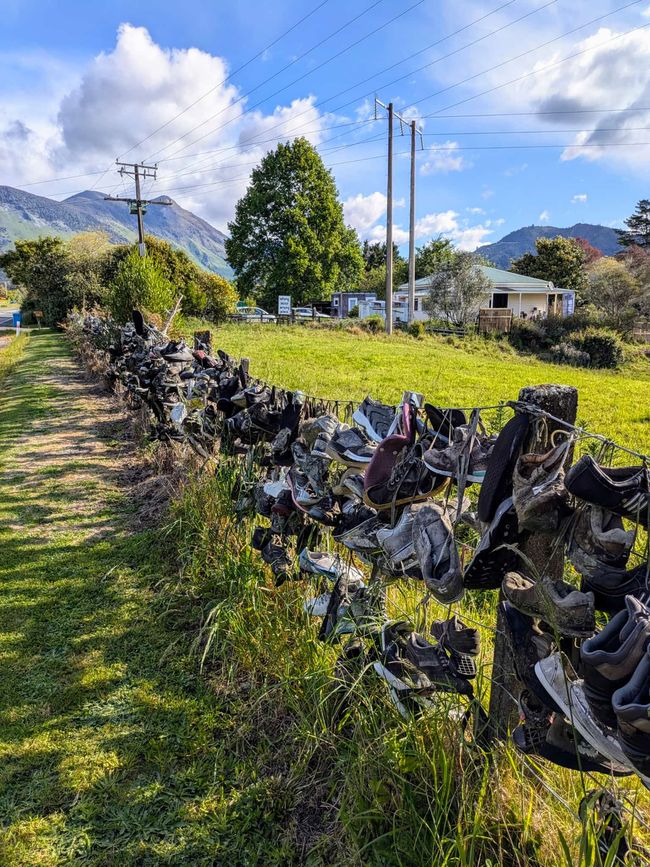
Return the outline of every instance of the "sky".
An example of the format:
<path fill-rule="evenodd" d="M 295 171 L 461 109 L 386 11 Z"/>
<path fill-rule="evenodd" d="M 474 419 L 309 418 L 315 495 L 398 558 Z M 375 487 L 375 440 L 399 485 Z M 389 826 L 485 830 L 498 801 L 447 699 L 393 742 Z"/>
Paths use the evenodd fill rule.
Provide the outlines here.
<path fill-rule="evenodd" d="M 115 158 L 158 165 L 157 179 L 145 182 L 147 196 L 167 195 L 225 231 L 254 166 L 280 142 L 302 134 L 316 146 L 335 177 L 346 219 L 365 240 L 385 239 L 387 122 L 385 109 L 374 110 L 375 97 L 421 127 L 417 156 L 416 235 L 418 246 L 442 233 L 464 249 L 474 249 L 526 224 L 565 226 L 584 221 L 620 227 L 639 199 L 647 197 L 650 172 L 650 6 L 648 0 L 273 0 L 128 0 L 2 0 L 0 36 L 0 182 L 59 200 L 88 188 L 115 195 L 131 195 L 130 182 L 116 173 Z M 409 129 L 395 122 L 394 219 L 396 242 L 406 245 L 409 216 Z"/>

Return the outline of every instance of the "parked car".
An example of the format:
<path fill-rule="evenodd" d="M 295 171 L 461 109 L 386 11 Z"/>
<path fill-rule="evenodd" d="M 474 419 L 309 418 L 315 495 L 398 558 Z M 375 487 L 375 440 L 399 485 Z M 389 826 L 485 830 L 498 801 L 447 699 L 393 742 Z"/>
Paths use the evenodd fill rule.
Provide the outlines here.
<path fill-rule="evenodd" d="M 277 318 L 275 315 L 271 314 L 259 307 L 238 307 L 236 311 L 236 315 L 247 320 L 266 322 L 276 322 Z"/>
<path fill-rule="evenodd" d="M 297 307 L 293 309 L 293 313 L 296 318 L 315 318 L 319 319 L 326 318 L 332 318 L 328 315 L 320 312 L 316 310 L 314 314 L 313 308 L 305 307 Z"/>

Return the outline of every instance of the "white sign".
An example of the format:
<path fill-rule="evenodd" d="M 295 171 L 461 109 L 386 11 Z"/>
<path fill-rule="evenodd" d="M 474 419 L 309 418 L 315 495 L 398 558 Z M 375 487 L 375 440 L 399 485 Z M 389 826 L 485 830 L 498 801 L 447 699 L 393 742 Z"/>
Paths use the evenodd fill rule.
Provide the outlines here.
<path fill-rule="evenodd" d="M 291 303 L 291 296 L 281 295 L 283 296 L 278 296 L 278 315 L 291 315 L 292 310 Z"/>

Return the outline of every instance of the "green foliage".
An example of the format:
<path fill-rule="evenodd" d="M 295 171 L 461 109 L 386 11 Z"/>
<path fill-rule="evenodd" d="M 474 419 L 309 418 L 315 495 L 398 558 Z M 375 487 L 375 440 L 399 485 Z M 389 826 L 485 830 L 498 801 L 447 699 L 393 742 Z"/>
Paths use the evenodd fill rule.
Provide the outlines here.
<path fill-rule="evenodd" d="M 579 293 L 586 287 L 587 281 L 585 270 L 586 252 L 574 239 L 559 237 L 545 238 L 541 237 L 536 240 L 536 254 L 526 253 L 521 257 L 512 261 L 510 269 L 512 272 L 553 282 L 556 287 L 573 290 Z M 581 301 L 578 294 L 577 300 Z"/>
<path fill-rule="evenodd" d="M 610 326 L 623 333 L 628 333 L 632 330 L 638 311 L 637 305 L 641 297 L 641 292 L 638 282 L 622 261 L 608 257 L 603 257 L 594 263 L 589 270 L 587 287 L 583 298 L 605 313 Z"/>
<path fill-rule="evenodd" d="M 464 251 L 454 251 L 449 260 L 441 265 L 430 277 L 428 295 L 424 298 L 423 305 L 426 311 L 433 316 L 443 315 L 452 325 L 463 326 L 475 319 L 481 298 L 491 291 L 491 283 L 482 270 L 476 257 L 471 253 Z"/>
<path fill-rule="evenodd" d="M 628 230 L 619 232 L 619 243 L 624 246 L 628 247 L 634 245 L 644 248 L 650 248 L 650 200 L 642 199 L 637 204 L 634 213 L 624 221 Z"/>
<path fill-rule="evenodd" d="M 295 306 L 325 299 L 333 291 L 357 286 L 363 270 L 363 261 L 356 233 L 344 224 L 342 208 L 332 176 L 313 147 L 302 137 L 281 145 L 264 157 L 259 167 L 254 170 L 247 192 L 237 205 L 235 219 L 229 226 L 230 238 L 225 242 L 228 259 L 236 273 L 240 295 L 253 294 L 263 306 L 275 309 L 278 294 L 290 294 Z"/>
<path fill-rule="evenodd" d="M 110 267 L 111 248 L 107 233 L 90 231 L 76 234 L 66 243 L 67 257 L 67 269 L 66 280 L 69 287 L 72 299 L 78 299 L 76 303 L 85 309 L 100 305 L 105 301 L 106 293 L 105 271 Z"/>
<path fill-rule="evenodd" d="M 227 315 L 234 312 L 237 299 L 237 293 L 233 285 L 222 276 L 205 271 L 200 271 L 196 283 L 202 295 L 203 310 L 201 315 L 213 322 L 222 322 Z"/>
<path fill-rule="evenodd" d="M 351 318 L 358 318 L 359 314 L 359 309 L 358 305 L 354 305 L 348 312 L 348 317 Z"/>
<path fill-rule="evenodd" d="M 373 314 L 363 319 L 361 324 L 364 329 L 374 334 L 379 333 L 385 330 L 385 322 L 382 316 L 377 314 Z"/>
<path fill-rule="evenodd" d="M 420 320 L 415 320 L 409 324 L 407 330 L 409 334 L 413 337 L 418 338 L 423 338 L 426 334 L 426 327 L 424 322 Z"/>
<path fill-rule="evenodd" d="M 432 239 L 424 245 L 416 249 L 415 264 L 415 278 L 418 279 L 430 276 L 442 267 L 448 267 L 453 263 L 454 253 L 454 249 L 450 240 L 441 236 Z"/>
<path fill-rule="evenodd" d="M 591 327 L 573 337 L 572 342 L 577 348 L 588 354 L 590 361 L 590 366 L 597 368 L 618 368 L 626 358 L 620 337 L 614 331 L 603 328 Z"/>
<path fill-rule="evenodd" d="M 562 342 L 551 347 L 549 351 L 543 354 L 543 357 L 555 363 L 564 364 L 579 367 L 589 367 L 591 362 L 590 354 L 579 349 L 574 344 L 566 342 Z"/>
<path fill-rule="evenodd" d="M 172 309 L 175 298 L 175 291 L 171 283 L 167 280 L 149 257 L 141 257 L 135 247 L 120 264 L 115 277 L 109 289 L 107 303 L 113 317 L 120 323 L 126 322 L 131 316 L 133 309 L 137 308 L 155 314 L 163 315 Z"/>
<path fill-rule="evenodd" d="M 77 289 L 68 282 L 69 267 L 68 256 L 65 244 L 60 238 L 44 237 L 36 240 L 20 240 L 15 242 L 15 249 L 0 255 L 0 266 L 14 283 L 25 287 L 26 292 L 22 305 L 22 313 L 30 315 L 36 310 L 43 310 L 43 325 L 55 326 L 62 322 L 69 311 L 81 301 L 81 295 L 77 294 Z"/>

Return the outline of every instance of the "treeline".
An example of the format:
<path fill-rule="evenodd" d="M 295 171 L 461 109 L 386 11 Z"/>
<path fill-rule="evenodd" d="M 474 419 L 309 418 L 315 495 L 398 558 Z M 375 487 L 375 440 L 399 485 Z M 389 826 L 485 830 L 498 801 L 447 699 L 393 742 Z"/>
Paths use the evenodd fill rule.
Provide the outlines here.
<path fill-rule="evenodd" d="M 162 316 L 173 307 L 178 297 L 182 296 L 181 310 L 186 315 L 200 316 L 217 322 L 234 310 L 237 294 L 232 284 L 223 277 L 201 269 L 182 251 L 167 242 L 152 236 L 146 236 L 147 256 L 140 257 L 137 245 L 111 245 L 107 234 L 100 232 L 83 232 L 67 240 L 49 236 L 33 240 L 17 240 L 14 249 L 0 255 L 0 269 L 4 270 L 18 291 L 25 325 L 34 320 L 34 311 L 40 311 L 44 325 L 57 326 L 73 308 L 88 309 L 99 307 L 106 309 L 122 324 L 129 318 L 133 308 L 140 308 L 151 314 Z"/>

